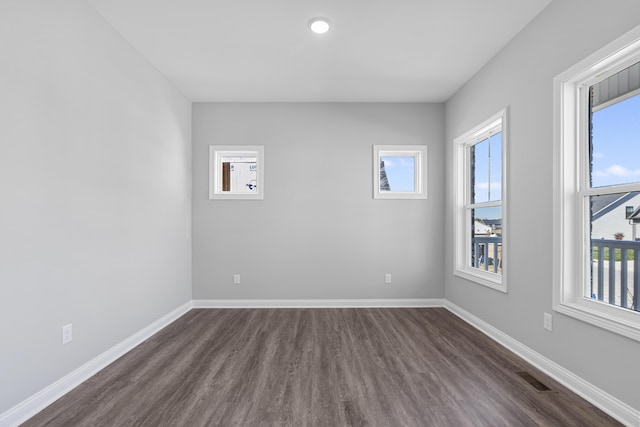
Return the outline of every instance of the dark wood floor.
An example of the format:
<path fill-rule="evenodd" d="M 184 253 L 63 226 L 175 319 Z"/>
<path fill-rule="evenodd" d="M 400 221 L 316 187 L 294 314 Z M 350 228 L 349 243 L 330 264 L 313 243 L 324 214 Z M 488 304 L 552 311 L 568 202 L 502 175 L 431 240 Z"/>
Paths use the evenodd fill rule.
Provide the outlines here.
<path fill-rule="evenodd" d="M 604 426 L 619 424 L 599 410 L 547 377 L 446 310 L 436 309 L 221 309 L 193 310 L 29 420 L 26 426 L 313 426 Z M 554 391 L 540 393 L 516 373 L 527 371 Z"/>

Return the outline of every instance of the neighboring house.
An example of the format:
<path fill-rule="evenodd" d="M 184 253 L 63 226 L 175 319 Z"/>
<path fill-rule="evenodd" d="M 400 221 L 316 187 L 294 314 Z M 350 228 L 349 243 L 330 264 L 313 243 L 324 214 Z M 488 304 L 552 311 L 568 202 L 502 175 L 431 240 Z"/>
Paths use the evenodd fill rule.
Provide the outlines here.
<path fill-rule="evenodd" d="M 491 234 L 501 235 L 502 233 L 502 220 L 501 218 L 499 219 L 482 219 L 481 221 L 488 226 L 491 227 Z"/>
<path fill-rule="evenodd" d="M 386 173 L 385 165 L 383 160 L 380 160 L 380 190 L 383 191 L 389 191 L 391 190 L 389 185 L 388 180 Z"/>
<path fill-rule="evenodd" d="M 474 222 L 474 234 L 477 235 L 487 235 L 492 234 L 492 227 L 481 220 L 476 219 Z"/>
<path fill-rule="evenodd" d="M 605 195 L 594 198 L 592 204 L 592 238 L 613 239 L 616 233 L 624 233 L 623 240 L 633 240 L 640 239 L 640 193 L 636 192 L 629 192 L 631 193 Z"/>
<path fill-rule="evenodd" d="M 632 240 L 640 240 L 640 206 L 636 205 L 637 207 L 631 213 L 628 217 L 628 219 L 632 227 L 632 237 L 631 235 Z"/>

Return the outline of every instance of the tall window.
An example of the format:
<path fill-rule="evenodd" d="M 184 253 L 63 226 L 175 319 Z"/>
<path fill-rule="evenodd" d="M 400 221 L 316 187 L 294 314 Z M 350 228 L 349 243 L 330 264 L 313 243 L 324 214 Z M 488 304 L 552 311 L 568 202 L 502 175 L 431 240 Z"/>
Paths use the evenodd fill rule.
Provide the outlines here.
<path fill-rule="evenodd" d="M 591 258 L 590 276 L 584 290 L 584 296 L 630 310 L 640 311 L 640 269 L 637 264 L 640 257 L 640 239 L 637 235 L 634 210 L 640 202 L 640 63 L 636 63 L 614 75 L 589 87 L 589 107 L 591 128 L 588 151 L 588 164 L 583 167 L 588 182 L 583 193 L 584 202 L 590 206 L 590 220 L 585 232 L 590 234 Z"/>
<path fill-rule="evenodd" d="M 640 219 L 640 29 L 636 29 L 560 75 L 554 81 L 556 99 L 555 140 L 554 261 L 554 309 L 564 313 L 640 341 L 640 236 L 637 229 Z"/>
<path fill-rule="evenodd" d="M 504 206 L 505 136 L 504 128 L 505 122 L 505 110 L 494 116 L 455 140 L 456 148 L 456 257 L 455 274 L 496 289 L 506 291 L 506 287 L 503 282 L 504 254 Z"/>

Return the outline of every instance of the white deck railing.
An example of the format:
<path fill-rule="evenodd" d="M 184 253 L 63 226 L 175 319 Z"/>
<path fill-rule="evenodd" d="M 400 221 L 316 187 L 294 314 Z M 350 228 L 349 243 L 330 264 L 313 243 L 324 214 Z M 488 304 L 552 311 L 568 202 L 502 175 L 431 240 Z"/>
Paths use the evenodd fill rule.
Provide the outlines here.
<path fill-rule="evenodd" d="M 640 241 L 592 239 L 592 263 L 591 298 L 624 308 L 640 311 Z"/>

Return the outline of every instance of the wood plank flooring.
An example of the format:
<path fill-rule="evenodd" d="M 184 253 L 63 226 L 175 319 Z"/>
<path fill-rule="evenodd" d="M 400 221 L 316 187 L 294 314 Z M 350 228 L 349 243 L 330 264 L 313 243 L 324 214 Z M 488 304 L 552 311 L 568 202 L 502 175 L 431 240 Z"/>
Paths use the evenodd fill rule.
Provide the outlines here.
<path fill-rule="evenodd" d="M 619 425 L 616 421 L 563 387 L 444 309 L 194 309 L 28 421 L 25 426 L 398 426 L 601 426 Z M 527 371 L 553 391 L 541 393 L 516 373 Z"/>

